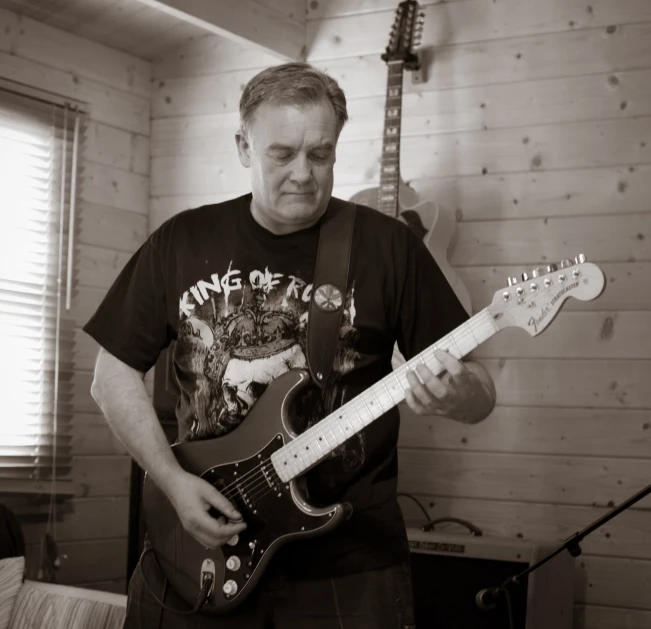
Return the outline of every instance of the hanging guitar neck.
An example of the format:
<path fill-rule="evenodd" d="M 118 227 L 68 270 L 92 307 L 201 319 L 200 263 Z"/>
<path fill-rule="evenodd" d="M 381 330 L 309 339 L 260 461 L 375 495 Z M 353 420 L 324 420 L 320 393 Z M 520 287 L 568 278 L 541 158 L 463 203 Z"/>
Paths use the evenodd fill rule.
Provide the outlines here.
<path fill-rule="evenodd" d="M 385 104 L 385 112 L 380 175 L 380 185 L 378 191 L 378 210 L 390 216 L 397 216 L 399 211 L 398 200 L 398 194 L 400 175 L 400 148 L 402 105 L 402 91 L 404 64 L 401 60 L 388 62 L 388 71 Z"/>

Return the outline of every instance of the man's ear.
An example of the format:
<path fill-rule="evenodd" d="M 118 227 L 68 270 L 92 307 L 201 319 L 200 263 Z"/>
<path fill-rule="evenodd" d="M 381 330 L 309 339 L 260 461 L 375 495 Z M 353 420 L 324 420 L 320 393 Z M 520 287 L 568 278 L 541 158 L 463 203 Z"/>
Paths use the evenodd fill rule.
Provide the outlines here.
<path fill-rule="evenodd" d="M 251 159 L 250 154 L 251 148 L 243 130 L 239 129 L 235 135 L 235 139 L 237 147 L 239 158 L 241 163 L 245 168 L 249 168 L 251 163 Z"/>

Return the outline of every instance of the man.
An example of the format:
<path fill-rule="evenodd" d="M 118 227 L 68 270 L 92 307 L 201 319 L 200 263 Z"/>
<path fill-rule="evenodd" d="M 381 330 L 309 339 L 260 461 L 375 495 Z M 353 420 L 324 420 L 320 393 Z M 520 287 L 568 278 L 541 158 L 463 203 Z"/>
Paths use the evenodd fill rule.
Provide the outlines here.
<path fill-rule="evenodd" d="M 337 141 L 347 117 L 345 96 L 334 80 L 305 64 L 291 63 L 264 70 L 247 84 L 240 101 L 241 126 L 235 137 L 240 161 L 250 172 L 252 193 L 231 201 L 183 212 L 163 224 L 130 260 L 85 328 L 101 345 L 92 392 L 115 434 L 171 501 L 187 531 L 206 547 L 217 548 L 247 526 L 231 504 L 209 483 L 182 470 L 170 450 L 143 385 L 143 375 L 154 364 L 161 350 L 174 340 L 174 367 L 181 393 L 177 409 L 180 440 L 218 437 L 236 428 L 271 381 L 289 369 L 306 367 L 305 334 L 321 217 L 326 213 L 331 196 Z M 186 609 L 149 557 L 141 560 L 131 581 L 126 627 L 186 627 L 340 629 L 383 629 L 413 626 L 406 532 L 396 497 L 398 414 L 395 408 L 348 441 L 307 475 L 310 496 L 323 504 L 346 500 L 353 505 L 353 516 L 329 535 L 291 544 L 278 554 L 252 596 L 231 614 L 218 618 L 176 615 L 163 609 L 143 584 L 143 577 L 169 608 Z M 420 352 L 468 318 L 427 249 L 403 223 L 368 208 L 357 207 L 348 289 L 333 376 L 324 393 L 314 386 L 298 405 L 296 421 L 303 430 L 390 372 L 395 341 L 407 359 Z M 423 365 L 408 374 L 407 404 L 418 414 L 439 414 L 464 422 L 478 422 L 491 412 L 495 399 L 493 383 L 485 369 L 473 361 L 460 362 L 444 352 L 436 352 L 447 373 L 439 379 Z M 207 513 L 211 505 L 224 515 L 216 520 Z"/>

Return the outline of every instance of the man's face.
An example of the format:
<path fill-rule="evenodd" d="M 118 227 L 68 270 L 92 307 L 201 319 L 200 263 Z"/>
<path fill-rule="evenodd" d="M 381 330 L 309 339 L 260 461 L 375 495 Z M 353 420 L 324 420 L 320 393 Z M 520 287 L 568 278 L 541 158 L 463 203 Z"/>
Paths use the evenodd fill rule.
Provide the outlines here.
<path fill-rule="evenodd" d="M 314 224 L 325 211 L 332 192 L 337 134 L 337 122 L 334 110 L 329 102 L 324 101 L 318 104 L 301 107 L 281 104 L 263 103 L 257 110 L 247 133 L 237 132 L 236 137 L 241 164 L 251 170 L 252 197 L 251 210 L 255 219 L 273 233 L 281 234 L 296 231 Z"/>

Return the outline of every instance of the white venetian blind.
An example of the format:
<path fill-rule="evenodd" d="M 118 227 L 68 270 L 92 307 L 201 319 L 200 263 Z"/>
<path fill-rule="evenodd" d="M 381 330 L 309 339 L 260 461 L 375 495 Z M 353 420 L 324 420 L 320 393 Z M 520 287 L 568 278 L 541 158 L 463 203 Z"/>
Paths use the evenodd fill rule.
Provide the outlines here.
<path fill-rule="evenodd" d="M 74 325 L 65 306 L 72 296 L 73 285 L 67 271 L 71 266 L 72 242 L 70 225 L 74 223 L 76 177 L 73 173 L 77 163 L 80 112 L 63 105 L 0 88 L 0 492 L 30 493 L 51 490 L 41 482 L 65 477 L 71 467 L 72 353 Z"/>

